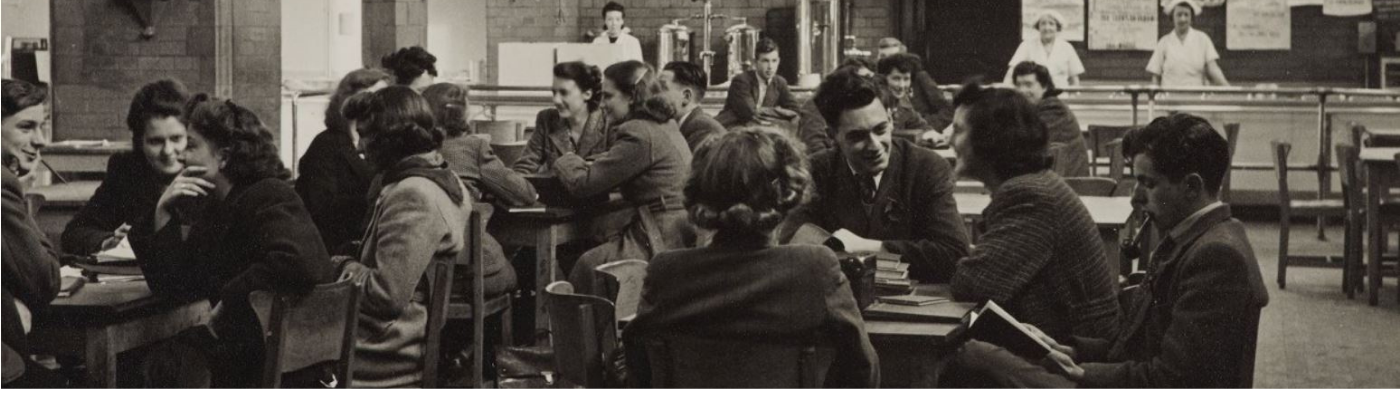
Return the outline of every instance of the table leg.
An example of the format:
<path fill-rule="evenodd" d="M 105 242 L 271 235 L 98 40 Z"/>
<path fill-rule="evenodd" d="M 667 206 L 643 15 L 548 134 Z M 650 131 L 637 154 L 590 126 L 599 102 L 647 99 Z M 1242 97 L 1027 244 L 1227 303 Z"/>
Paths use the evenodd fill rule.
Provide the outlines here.
<path fill-rule="evenodd" d="M 117 351 L 113 346 L 114 333 L 110 326 L 88 328 L 86 332 L 84 353 L 88 387 L 97 388 L 116 388 Z"/>
<path fill-rule="evenodd" d="M 558 279 L 555 274 L 557 267 L 556 247 L 558 235 L 557 228 L 551 226 L 547 228 L 538 230 L 535 246 L 536 256 L 536 280 L 535 323 L 536 331 L 547 331 L 549 327 L 544 298 L 547 286 Z"/>
<path fill-rule="evenodd" d="M 1373 306 L 1377 305 L 1379 300 L 1378 295 L 1381 281 L 1379 272 L 1384 244 L 1379 222 L 1379 203 L 1382 190 L 1382 168 L 1376 168 L 1375 163 L 1367 162 L 1367 174 L 1366 213 L 1366 222 L 1365 227 L 1367 235 L 1366 266 L 1369 294 L 1369 304 Z"/>

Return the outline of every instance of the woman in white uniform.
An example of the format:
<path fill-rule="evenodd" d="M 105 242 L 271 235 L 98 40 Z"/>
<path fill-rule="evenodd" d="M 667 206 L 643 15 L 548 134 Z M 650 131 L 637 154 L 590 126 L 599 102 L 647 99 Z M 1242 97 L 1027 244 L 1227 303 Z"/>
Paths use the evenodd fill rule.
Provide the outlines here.
<path fill-rule="evenodd" d="M 596 44 L 608 44 L 617 48 L 617 53 L 621 56 L 613 62 L 632 60 L 644 61 L 640 41 L 626 31 L 624 21 L 625 8 L 617 2 L 608 2 L 603 9 L 604 22 L 606 31 L 592 42 Z"/>
<path fill-rule="evenodd" d="M 1162 86 L 1206 86 L 1211 85 L 1230 86 L 1217 62 L 1220 57 L 1211 39 L 1201 31 L 1192 28 L 1193 17 L 1201 12 L 1201 6 L 1192 0 L 1177 0 L 1168 4 L 1164 11 L 1173 18 L 1174 30 L 1160 39 L 1146 67 L 1147 71 L 1153 75 L 1153 83 Z"/>
<path fill-rule="evenodd" d="M 1038 39 L 1029 39 L 1022 42 L 1009 62 L 1006 76 L 1003 80 L 1008 84 L 1012 83 L 1012 69 L 1021 62 L 1027 61 L 1045 66 L 1050 72 L 1052 80 L 1057 87 L 1078 86 L 1079 76 L 1085 72 L 1084 66 L 1071 44 L 1057 36 L 1066 26 L 1066 19 L 1056 11 L 1048 10 L 1037 19 L 1036 27 L 1040 34 Z"/>

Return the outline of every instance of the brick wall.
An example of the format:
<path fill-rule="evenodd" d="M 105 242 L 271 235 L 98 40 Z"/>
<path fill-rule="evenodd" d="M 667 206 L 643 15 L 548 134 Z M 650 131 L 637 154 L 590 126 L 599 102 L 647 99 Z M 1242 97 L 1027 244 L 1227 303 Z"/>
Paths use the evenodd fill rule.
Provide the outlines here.
<path fill-rule="evenodd" d="M 563 24 L 556 21 L 559 3 L 555 1 L 488 0 L 488 64 L 486 82 L 495 82 L 497 44 L 504 42 L 583 42 L 587 32 L 601 31 L 603 23 L 601 9 L 610 0 L 565 0 Z M 675 19 L 702 13 L 702 3 L 689 0 L 619 0 L 627 9 L 627 24 L 642 43 L 644 58 L 651 61 L 656 59 L 657 28 Z M 873 50 L 876 40 L 891 34 L 889 19 L 889 0 L 855 0 L 853 29 L 858 38 L 856 44 L 861 49 Z M 769 10 L 776 8 L 795 7 L 797 0 L 715 0 L 713 11 L 718 14 L 748 18 L 748 23 L 760 29 L 766 29 L 766 16 Z M 725 48 L 722 39 L 723 29 L 736 23 L 715 21 L 712 48 L 717 49 Z M 699 20 L 686 22 L 689 27 L 700 28 Z"/>
<path fill-rule="evenodd" d="M 183 81 L 192 92 L 215 92 L 217 83 L 216 14 L 220 1 L 171 0 L 151 2 L 156 36 L 149 40 L 140 38 L 141 28 L 127 8 L 115 1 L 77 0 L 53 0 L 53 115 L 54 139 L 106 139 L 125 142 L 131 136 L 123 122 L 131 97 L 140 86 L 157 79 L 172 78 Z M 278 132 L 280 91 L 280 6 L 276 0 L 238 0 L 232 2 L 232 73 L 229 84 L 235 100 L 253 109 L 274 132 Z"/>
<path fill-rule="evenodd" d="M 379 66 L 383 56 L 390 54 L 400 48 L 425 45 L 427 37 L 427 7 L 426 0 L 363 0 L 362 19 L 363 28 L 362 35 L 363 60 L 365 65 Z"/>

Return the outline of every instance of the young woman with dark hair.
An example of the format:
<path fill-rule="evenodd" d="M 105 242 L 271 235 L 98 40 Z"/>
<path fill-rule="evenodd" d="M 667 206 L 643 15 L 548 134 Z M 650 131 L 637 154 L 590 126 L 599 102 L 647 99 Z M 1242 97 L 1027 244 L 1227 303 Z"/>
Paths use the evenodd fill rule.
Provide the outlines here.
<path fill-rule="evenodd" d="M 341 111 L 350 96 L 364 92 L 371 92 L 388 86 L 393 78 L 385 72 L 374 69 L 361 69 L 349 73 L 341 80 L 331 98 L 325 114 L 326 130 L 317 135 L 300 159 L 296 190 L 306 204 L 328 250 L 335 254 L 352 254 L 354 250 L 351 242 L 360 239 L 364 225 L 364 216 L 368 207 L 366 194 L 375 171 L 356 148 L 360 137 L 353 123 Z"/>
<path fill-rule="evenodd" d="M 244 387 L 258 384 L 264 351 L 260 325 L 247 300 L 252 291 L 263 290 L 281 293 L 299 293 L 335 279 L 328 255 L 316 229 L 300 198 L 286 181 L 289 176 L 280 159 L 271 133 L 252 111 L 229 100 L 212 98 L 200 93 L 190 100 L 185 110 L 188 143 L 179 160 L 186 166 L 158 199 L 152 216 L 135 225 L 130 239 L 151 290 L 160 295 L 209 299 L 215 306 L 208 325 L 216 338 L 207 348 L 215 387 Z"/>
<path fill-rule="evenodd" d="M 1045 66 L 1027 61 L 1016 65 L 1011 74 L 1016 89 L 1034 105 L 1039 116 L 1046 125 L 1051 146 L 1059 149 L 1051 153 L 1055 157 L 1054 170 L 1063 177 L 1081 177 L 1089 175 L 1088 151 L 1080 125 L 1074 113 L 1058 96 L 1062 93 L 1052 79 L 1051 73 Z"/>
<path fill-rule="evenodd" d="M 569 277 L 583 293 L 597 290 L 593 268 L 607 262 L 624 259 L 650 259 L 654 254 L 668 249 L 688 247 L 695 240 L 681 203 L 684 180 L 689 173 L 691 151 L 673 118 L 674 111 L 666 100 L 655 69 L 639 61 L 625 61 L 606 68 L 602 89 L 602 107 L 612 121 L 620 121 L 613 127 L 614 145 L 591 163 L 576 154 L 566 154 L 554 162 L 553 170 L 574 197 L 584 198 L 617 190 L 636 208 L 636 216 L 618 233 L 607 239 L 604 244 L 585 253 L 576 263 Z"/>
<path fill-rule="evenodd" d="M 535 130 L 520 158 L 515 161 L 512 169 L 518 172 L 528 174 L 547 172 L 555 160 L 564 154 L 573 153 L 590 160 L 608 150 L 613 142 L 606 116 L 599 107 L 599 98 L 601 94 L 602 76 L 598 68 L 578 61 L 556 64 L 553 70 L 552 99 L 554 107 L 540 111 L 536 116 Z"/>
<path fill-rule="evenodd" d="M 409 87 L 415 90 L 420 90 L 434 83 L 435 78 L 439 75 L 435 66 L 437 58 L 420 46 L 404 47 L 381 58 L 381 66 L 394 74 L 396 84 Z"/>
<path fill-rule="evenodd" d="M 86 255 L 117 246 L 126 236 L 131 226 L 152 214 L 156 204 L 165 188 L 184 167 L 178 156 L 186 146 L 187 137 L 183 114 L 183 107 L 189 96 L 183 84 L 173 80 L 160 80 L 143 86 L 132 99 L 126 121 L 132 135 L 132 151 L 117 154 L 110 157 L 105 178 L 91 199 L 67 225 L 62 234 L 62 245 L 65 253 Z"/>

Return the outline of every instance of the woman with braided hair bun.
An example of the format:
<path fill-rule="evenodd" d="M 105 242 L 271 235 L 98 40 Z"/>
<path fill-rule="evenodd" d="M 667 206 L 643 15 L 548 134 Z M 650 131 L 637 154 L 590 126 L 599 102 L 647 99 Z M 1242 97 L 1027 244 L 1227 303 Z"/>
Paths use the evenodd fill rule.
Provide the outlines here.
<path fill-rule="evenodd" d="M 812 182 L 801 147 L 771 128 L 753 127 L 730 132 L 697 151 L 684 189 L 686 209 L 693 224 L 716 231 L 707 247 L 664 252 L 651 259 L 637 316 L 624 332 L 630 373 L 636 385 L 650 386 L 650 373 L 642 341 L 651 336 L 674 333 L 713 338 L 766 338 L 794 342 L 820 331 L 837 352 L 825 379 L 826 387 L 875 387 L 879 381 L 878 360 L 866 333 L 850 287 L 832 250 L 816 245 L 778 245 L 773 232 L 791 210 L 805 202 Z"/>

